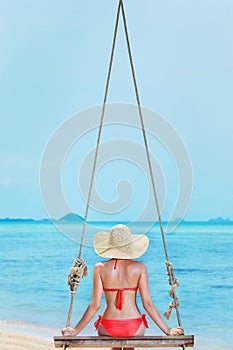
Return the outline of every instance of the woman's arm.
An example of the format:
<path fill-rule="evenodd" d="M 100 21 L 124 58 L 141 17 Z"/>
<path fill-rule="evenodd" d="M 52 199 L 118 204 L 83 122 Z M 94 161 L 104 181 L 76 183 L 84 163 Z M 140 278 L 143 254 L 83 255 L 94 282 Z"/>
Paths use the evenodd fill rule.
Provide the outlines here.
<path fill-rule="evenodd" d="M 81 331 L 91 320 L 99 309 L 100 307 L 101 300 L 103 289 L 103 287 L 100 275 L 100 270 L 102 263 L 97 263 L 94 268 L 93 279 L 93 284 L 92 297 L 91 301 L 82 317 L 81 318 L 74 328 L 68 327 L 65 328 L 61 331 L 64 336 L 74 336 L 81 332 Z"/>
<path fill-rule="evenodd" d="M 160 329 L 167 335 L 179 335 L 184 333 L 182 328 L 180 327 L 170 329 L 164 321 L 161 316 L 151 299 L 150 293 L 148 285 L 148 277 L 146 268 L 144 264 L 142 264 L 141 267 L 141 275 L 139 281 L 139 290 L 142 300 L 143 306 L 148 314 Z"/>

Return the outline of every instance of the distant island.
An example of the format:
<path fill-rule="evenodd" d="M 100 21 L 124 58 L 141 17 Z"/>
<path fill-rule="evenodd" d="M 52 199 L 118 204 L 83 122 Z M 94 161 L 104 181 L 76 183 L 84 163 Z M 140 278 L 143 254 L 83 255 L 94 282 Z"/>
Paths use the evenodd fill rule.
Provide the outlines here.
<path fill-rule="evenodd" d="M 212 218 L 208 220 L 208 223 L 213 224 L 232 224 L 233 222 L 233 221 L 228 218 L 216 217 L 218 218 Z"/>
<path fill-rule="evenodd" d="M 56 223 L 80 223 L 84 222 L 84 218 L 81 216 L 75 213 L 67 213 L 67 214 L 57 219 L 41 218 L 43 219 L 23 218 L 10 218 L 8 217 L 4 218 L 0 218 L 0 223 L 16 223 L 20 222 L 31 223 L 48 223 L 52 222 Z M 233 220 L 226 218 L 221 217 L 217 217 L 215 218 L 211 218 L 207 220 L 193 220 L 187 221 L 183 219 L 182 220 L 178 219 L 173 220 L 175 221 L 170 222 L 170 224 L 180 222 L 181 226 L 183 224 L 198 224 L 196 225 L 204 224 L 208 224 L 219 225 L 217 224 L 226 225 L 233 225 Z M 87 222 L 93 222 L 98 222 L 98 220 L 93 220 Z M 168 221 L 164 221 L 163 220 L 164 224 L 168 224 Z"/>
<path fill-rule="evenodd" d="M 84 218 L 77 214 L 73 213 L 69 213 L 67 214 L 56 221 L 63 222 L 78 222 L 76 221 L 81 222 L 79 221 L 83 222 L 84 220 Z"/>
<path fill-rule="evenodd" d="M 54 219 L 44 218 L 40 219 L 26 218 L 8 218 L 10 217 L 4 218 L 0 218 L 0 222 L 33 222 L 43 222 L 47 223 L 52 222 L 62 222 L 66 223 L 73 222 L 83 222 L 84 220 L 84 218 L 77 214 L 73 213 L 69 213 L 64 216 L 58 219 Z"/>

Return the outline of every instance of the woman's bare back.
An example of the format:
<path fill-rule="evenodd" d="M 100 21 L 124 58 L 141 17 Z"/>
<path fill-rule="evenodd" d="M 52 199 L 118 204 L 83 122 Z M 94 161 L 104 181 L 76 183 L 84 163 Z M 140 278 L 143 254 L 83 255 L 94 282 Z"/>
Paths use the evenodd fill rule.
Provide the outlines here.
<path fill-rule="evenodd" d="M 140 312 L 136 304 L 136 290 L 137 290 L 141 274 L 142 267 L 142 263 L 134 261 L 130 259 L 112 259 L 105 262 L 98 264 L 99 268 L 100 277 L 102 282 L 105 293 L 106 303 L 106 307 L 103 314 L 103 318 L 110 319 L 129 318 L 140 317 Z M 121 293 L 122 300 L 123 300 L 121 309 L 116 307 L 117 293 Z"/>

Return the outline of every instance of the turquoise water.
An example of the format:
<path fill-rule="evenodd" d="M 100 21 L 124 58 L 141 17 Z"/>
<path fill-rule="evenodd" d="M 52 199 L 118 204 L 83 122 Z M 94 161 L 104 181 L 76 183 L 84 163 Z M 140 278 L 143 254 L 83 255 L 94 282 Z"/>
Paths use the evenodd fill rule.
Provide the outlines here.
<path fill-rule="evenodd" d="M 1 254 L 0 259 L 1 266 L 0 283 L 0 318 L 6 320 L 19 320 L 33 322 L 46 326 L 62 328 L 65 324 L 69 302 L 69 292 L 66 281 L 67 275 L 75 257 L 78 255 L 79 245 L 66 237 L 51 224 L 47 223 L 0 223 Z M 166 235 L 169 257 L 174 267 L 176 276 L 180 282 L 180 287 L 176 290 L 180 301 L 180 313 L 182 324 L 187 334 L 196 334 L 196 349 L 232 349 L 233 335 L 233 316 L 232 307 L 233 285 L 233 226 L 227 225 L 190 224 L 186 223 L 178 227 L 175 232 Z M 169 288 L 165 269 L 163 248 L 160 233 L 158 227 L 154 227 L 148 234 L 150 241 L 150 248 L 140 259 L 147 265 L 152 299 L 161 313 L 166 310 L 170 300 L 167 292 Z M 82 255 L 89 268 L 89 275 L 82 280 L 76 297 L 72 323 L 76 322 L 86 307 L 91 296 L 92 274 L 93 266 L 99 259 L 90 245 L 84 245 Z M 149 334 L 161 334 L 151 320 Z M 167 325 L 176 326 L 175 312 Z M 83 333 L 95 334 L 92 324 Z M 92 239 L 92 233 L 87 232 L 88 238 L 89 243 Z M 75 227 L 76 231 L 80 233 L 81 227 Z M 139 307 L 143 309 L 138 299 Z"/>

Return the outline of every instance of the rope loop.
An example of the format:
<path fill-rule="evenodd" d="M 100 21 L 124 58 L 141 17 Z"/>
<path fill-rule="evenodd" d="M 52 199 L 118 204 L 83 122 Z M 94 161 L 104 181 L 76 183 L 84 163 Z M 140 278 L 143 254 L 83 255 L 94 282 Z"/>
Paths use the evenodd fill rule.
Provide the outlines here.
<path fill-rule="evenodd" d="M 181 326 L 181 322 L 178 307 L 178 301 L 175 294 L 175 289 L 179 284 L 178 280 L 175 278 L 173 269 L 172 265 L 169 261 L 164 231 L 161 217 L 161 213 L 158 199 L 155 181 L 153 171 L 150 155 L 146 132 L 144 124 L 143 114 L 142 111 L 137 85 L 135 72 L 133 62 L 128 33 L 125 13 L 124 10 L 123 1 L 119 1 L 121 8 L 124 26 L 126 40 L 131 69 L 134 86 L 137 103 L 141 126 L 145 147 L 147 160 L 148 164 L 151 181 L 153 194 L 158 217 L 161 234 L 163 243 L 166 260 L 167 270 L 169 277 L 169 283 L 172 287 L 170 291 L 169 295 L 171 295 L 174 301 L 174 306 L 176 310 L 178 325 Z"/>
<path fill-rule="evenodd" d="M 87 270 L 87 266 L 82 258 L 78 257 L 75 260 L 73 265 L 70 270 L 68 277 L 68 285 L 70 289 L 71 293 L 71 296 L 75 296 L 76 295 L 76 291 L 79 285 L 80 281 L 80 279 L 86 276 L 87 276 L 88 271 Z"/>
<path fill-rule="evenodd" d="M 174 290 L 179 286 L 179 282 L 177 278 L 175 278 L 175 275 L 173 267 L 171 262 L 169 261 L 165 261 L 165 262 L 167 269 L 167 274 L 169 277 L 169 284 L 173 289 Z"/>
<path fill-rule="evenodd" d="M 180 306 L 179 301 L 175 293 L 176 288 L 179 287 L 180 284 L 177 278 L 175 278 L 175 275 L 173 267 L 171 262 L 166 260 L 165 262 L 167 269 L 167 274 L 169 277 L 169 284 L 171 287 L 169 291 L 168 292 L 169 296 L 174 299 L 174 301 L 170 303 L 168 309 L 164 314 L 164 315 L 167 319 L 171 319 L 170 318 L 173 308 L 179 307 Z"/>
<path fill-rule="evenodd" d="M 171 316 L 172 312 L 173 309 L 180 306 L 178 300 L 177 296 L 176 298 L 176 304 L 174 301 L 170 303 L 168 308 L 167 310 L 163 315 L 169 320 Z"/>

